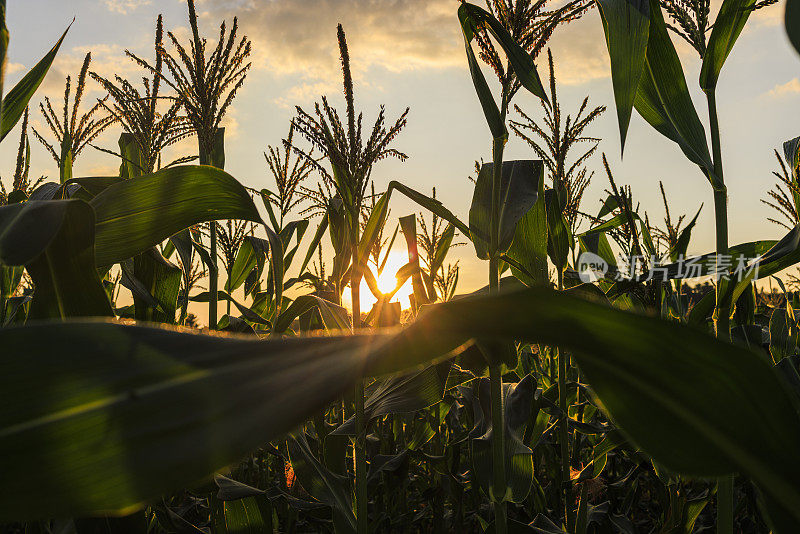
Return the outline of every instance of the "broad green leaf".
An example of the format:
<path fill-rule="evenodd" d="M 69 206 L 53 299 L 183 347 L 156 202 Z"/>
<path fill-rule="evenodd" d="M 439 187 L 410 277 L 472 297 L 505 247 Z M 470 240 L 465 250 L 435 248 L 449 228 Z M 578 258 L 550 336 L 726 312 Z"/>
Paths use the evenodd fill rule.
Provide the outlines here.
<path fill-rule="evenodd" d="M 366 392 L 367 397 L 364 406 L 365 414 L 365 421 L 369 423 L 388 414 L 411 413 L 419 411 L 442 401 L 451 367 L 451 361 L 443 363 L 384 379 L 373 384 L 371 388 Z M 332 434 L 339 435 L 355 435 L 355 418 L 351 417 L 336 429 Z"/>
<path fill-rule="evenodd" d="M 133 256 L 163 241 L 178 232 L 198 223 L 222 219 L 240 219 L 261 222 L 257 210 L 245 188 L 224 171 L 208 166 L 179 166 L 162 170 L 151 175 L 125 181 L 108 187 L 89 202 L 96 212 L 96 260 L 98 266 L 108 266 Z"/>
<path fill-rule="evenodd" d="M 256 266 L 260 257 L 262 262 L 264 261 L 265 251 L 259 247 L 258 251 L 254 246 L 253 241 L 249 239 L 244 239 L 236 254 L 230 277 L 227 281 L 225 287 L 226 291 L 232 292 L 239 288 L 245 281 L 250 273 Z"/>
<path fill-rule="evenodd" d="M 549 283 L 548 252 L 547 254 L 548 238 L 547 213 L 544 192 L 544 184 L 541 180 L 539 187 L 539 197 L 533 206 L 518 223 L 512 244 L 506 255 L 518 265 L 511 263 L 512 273 L 524 283 L 529 286 L 538 285 L 545 285 Z"/>
<path fill-rule="evenodd" d="M 388 205 L 391 194 L 388 192 L 382 195 L 371 212 L 362 233 L 361 239 L 358 245 L 358 256 L 360 265 L 365 265 L 368 257 L 374 246 L 382 230 L 385 225 L 389 207 Z"/>
<path fill-rule="evenodd" d="M 470 32 L 464 31 L 465 37 L 470 36 L 469 41 L 472 39 L 472 35 L 479 24 L 484 23 L 491 34 L 495 37 L 502 48 L 518 80 L 529 92 L 547 102 L 548 98 L 540 79 L 533 59 L 529 53 L 524 50 L 501 23 L 487 11 L 473 4 L 463 2 L 459 8 L 459 18 L 462 24 L 462 28 L 469 28 Z"/>
<path fill-rule="evenodd" d="M 677 143 L 690 161 L 700 166 L 705 172 L 714 186 L 718 180 L 713 176 L 713 165 L 709 151 L 704 128 L 698 116 L 690 96 L 681 64 L 667 29 L 660 6 L 656 0 L 650 0 L 650 25 L 646 57 L 646 69 L 641 79 L 634 106 L 643 118 L 663 135 Z"/>
<path fill-rule="evenodd" d="M 609 51 L 613 86 L 623 153 L 632 110 L 644 68 L 650 23 L 649 0 L 599 0 L 598 5 L 604 28 L 607 47 Z"/>
<path fill-rule="evenodd" d="M 88 204 L 80 200 L 62 200 L 58 201 L 32 201 L 0 207 L 0 263 L 9 266 L 25 266 L 36 286 L 29 314 L 29 319 L 61 319 L 70 317 L 111 316 L 113 311 L 94 265 L 94 237 L 95 219 L 93 211 Z"/>
<path fill-rule="evenodd" d="M 473 406 L 475 426 L 470 433 L 470 442 L 472 450 L 472 464 L 476 479 L 485 494 L 490 495 L 492 501 L 505 500 L 520 503 L 528 496 L 534 476 L 533 451 L 524 444 L 522 440 L 529 417 L 536 385 L 531 375 L 527 375 L 521 382 L 515 384 L 507 383 L 503 384 L 504 399 L 505 447 L 507 494 L 502 496 L 492 495 L 493 469 L 491 444 L 493 437 L 489 380 L 484 378 L 473 382 L 473 390 L 470 396 Z"/>
<path fill-rule="evenodd" d="M 714 91 L 723 65 L 745 25 L 756 3 L 756 0 L 724 0 L 714 22 L 712 31 L 703 58 L 700 76 L 700 87 L 707 92 Z"/>
<path fill-rule="evenodd" d="M 145 162 L 139 146 L 133 135 L 127 132 L 122 132 L 118 141 L 122 158 L 122 162 L 120 168 L 120 177 L 124 179 L 128 179 L 141 177 L 145 172 Z"/>
<path fill-rule="evenodd" d="M 0 491 L 0 517 L 5 520 L 63 517 L 134 511 L 147 500 L 196 482 L 287 432 L 353 387 L 356 380 L 373 370 L 382 373 L 408 369 L 439 357 L 440 351 L 411 354 L 394 350 L 388 336 L 353 336 L 285 340 L 208 336 L 176 331 L 106 323 L 48 324 L 0 329 L 0 383 L 0 453 L 15 460 L 4 468 L 5 483 Z"/>
<path fill-rule="evenodd" d="M 252 323 L 269 326 L 270 322 L 265 319 L 254 310 L 240 303 L 229 294 L 224 291 L 218 291 L 217 294 L 218 301 L 230 301 L 238 310 L 242 315 L 243 318 Z M 193 302 L 199 302 L 206 303 L 210 301 L 212 295 L 208 292 L 203 292 L 189 298 Z"/>
<path fill-rule="evenodd" d="M 0 122 L 0 140 L 4 139 L 17 123 L 22 116 L 26 107 L 46 76 L 71 25 L 70 24 L 60 38 L 46 55 L 3 97 L 2 106 L 2 118 Z M 5 36 L 7 40 L 7 29 Z"/>
<path fill-rule="evenodd" d="M 308 312 L 315 309 L 319 310 L 319 312 L 326 329 L 332 331 L 347 331 L 351 330 L 351 325 L 347 311 L 342 307 L 315 295 L 304 295 L 297 298 L 282 312 L 275 322 L 274 332 L 278 333 L 282 333 L 289 329 L 293 321 Z"/>
<path fill-rule="evenodd" d="M 573 248 L 574 241 L 567 222 L 560 204 L 559 195 L 553 189 L 548 189 L 545 193 L 545 199 L 546 213 L 548 225 L 548 255 L 556 268 L 562 271 L 566 268 L 570 250 Z"/>
<path fill-rule="evenodd" d="M 776 364 L 786 357 L 794 355 L 798 344 L 798 327 L 793 310 L 790 304 L 785 308 L 777 308 L 773 310 L 769 323 L 770 343 L 769 349 L 773 359 Z"/>
<path fill-rule="evenodd" d="M 500 203 L 498 207 L 500 221 L 498 253 L 504 253 L 511 247 L 518 224 L 536 203 L 543 178 L 543 163 L 538 160 L 519 160 L 502 162 Z M 479 259 L 488 259 L 490 254 L 490 227 L 492 199 L 493 164 L 483 164 L 476 183 L 469 215 L 470 233 Z"/>
<path fill-rule="evenodd" d="M 474 52 L 471 43 L 477 30 L 475 23 L 470 17 L 465 7 L 466 4 L 462 4 L 458 13 L 461 24 L 470 72 L 477 95 L 484 113 L 485 118 L 494 139 L 506 138 L 508 134 L 504 121 L 489 88 Z"/>
<path fill-rule="evenodd" d="M 170 324 L 175 323 L 178 295 L 181 286 L 182 270 L 164 258 L 154 247 L 133 258 L 133 276 L 139 281 L 158 304 L 158 308 L 154 309 L 149 303 L 134 296 L 135 318 L 140 321 L 158 322 Z"/>

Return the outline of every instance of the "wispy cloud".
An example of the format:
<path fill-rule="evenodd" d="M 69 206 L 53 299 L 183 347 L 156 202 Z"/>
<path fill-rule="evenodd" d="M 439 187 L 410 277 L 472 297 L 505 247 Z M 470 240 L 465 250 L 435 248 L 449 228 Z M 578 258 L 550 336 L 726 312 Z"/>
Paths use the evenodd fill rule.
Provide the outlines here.
<path fill-rule="evenodd" d="M 152 0 L 104 0 L 104 3 L 108 10 L 122 14 L 128 14 L 143 6 L 151 5 Z"/>
<path fill-rule="evenodd" d="M 338 49 L 336 43 L 336 24 L 341 22 L 347 33 L 355 76 L 362 86 L 381 71 L 396 72 L 424 69 L 466 68 L 462 38 L 456 15 L 457 0 L 300 0 L 292 1 L 270 0 L 220 0 L 200 4 L 201 17 L 206 24 L 238 16 L 242 29 L 254 40 L 255 66 L 282 75 L 299 75 L 301 82 L 276 101 L 280 105 L 296 102 L 298 97 L 309 97 L 338 86 L 339 72 Z M 559 30 L 554 41 L 560 79 L 564 84 L 579 84 L 608 76 L 607 54 L 601 26 L 597 20 L 586 20 L 571 24 Z"/>
<path fill-rule="evenodd" d="M 259 65 L 279 74 L 300 74 L 312 81 L 331 80 L 338 77 L 338 49 L 336 43 L 336 24 L 341 22 L 347 33 L 356 75 L 376 66 L 394 72 L 416 69 L 449 67 L 463 63 L 461 39 L 455 12 L 457 5 L 454 0 L 345 0 L 259 1 L 223 0 L 202 6 L 206 10 L 200 15 L 208 22 L 238 16 L 242 28 L 254 41 L 255 58 Z"/>
<path fill-rule="evenodd" d="M 766 96 L 772 98 L 780 98 L 800 93 L 800 78 L 795 77 L 788 82 L 776 86 L 766 93 Z"/>

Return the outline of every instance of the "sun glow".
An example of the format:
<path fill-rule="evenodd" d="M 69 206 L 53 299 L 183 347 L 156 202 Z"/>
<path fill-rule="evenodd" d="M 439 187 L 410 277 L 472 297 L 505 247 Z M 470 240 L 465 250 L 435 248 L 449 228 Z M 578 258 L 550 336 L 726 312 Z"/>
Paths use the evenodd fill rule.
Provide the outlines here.
<path fill-rule="evenodd" d="M 407 255 L 399 251 L 390 251 L 386 264 L 381 274 L 376 276 L 379 290 L 383 293 L 390 293 L 395 289 L 397 282 L 396 275 L 399 269 L 408 263 Z M 360 304 L 362 313 L 368 313 L 377 301 L 377 299 L 370 290 L 366 282 L 362 280 L 360 288 Z M 394 295 L 392 302 L 400 302 L 402 308 L 406 309 L 410 308 L 410 297 L 413 292 L 412 283 L 409 278 L 403 285 Z M 351 302 L 350 291 L 346 290 L 342 296 L 343 303 L 348 309 L 352 309 Z M 376 271 L 373 265 L 369 265 L 374 275 Z"/>

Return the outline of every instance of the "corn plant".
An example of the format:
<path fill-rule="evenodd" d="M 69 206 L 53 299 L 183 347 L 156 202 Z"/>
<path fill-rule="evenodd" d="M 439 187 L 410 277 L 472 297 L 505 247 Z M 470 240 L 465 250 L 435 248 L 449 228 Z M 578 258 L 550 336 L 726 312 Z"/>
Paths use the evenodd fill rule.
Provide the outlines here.
<path fill-rule="evenodd" d="M 156 57 L 154 63 L 154 72 L 152 78 L 142 77 L 143 91 L 139 90 L 128 80 L 116 75 L 112 81 L 94 72 L 89 73 L 108 93 L 112 103 L 101 101 L 104 109 L 122 125 L 124 129 L 132 138 L 138 150 L 138 161 L 128 161 L 123 163 L 137 167 L 137 171 L 148 175 L 161 166 L 161 156 L 164 149 L 186 138 L 194 133 L 188 120 L 180 114 L 183 103 L 178 99 L 174 99 L 166 111 L 159 111 L 160 90 L 163 77 L 163 59 L 160 51 L 163 49 L 163 20 L 160 14 L 156 22 L 155 42 Z M 192 161 L 193 157 L 182 157 L 164 166 L 167 167 Z M 141 61 L 129 51 L 125 52 L 135 62 Z"/>
<path fill-rule="evenodd" d="M 382 107 L 367 139 L 362 138 L 361 121 L 362 113 L 356 117 L 350 59 L 344 30 L 339 24 L 337 32 L 342 67 L 344 92 L 346 107 L 345 123 L 341 121 L 338 112 L 329 105 L 327 98 L 323 97 L 321 105 L 317 103 L 313 115 L 306 112 L 298 106 L 294 126 L 330 164 L 331 170 L 327 170 L 310 152 L 297 148 L 297 153 L 316 170 L 333 189 L 341 200 L 345 213 L 344 227 L 352 258 L 350 284 L 353 321 L 353 329 L 361 327 L 360 293 L 360 283 L 367 256 L 371 250 L 380 224 L 372 223 L 361 236 L 360 221 L 365 195 L 370 183 L 373 166 L 377 161 L 391 156 L 403 160 L 407 156 L 390 145 L 406 124 L 408 109 L 387 129 L 384 107 Z M 363 440 L 364 418 L 364 399 L 363 384 L 358 383 L 355 392 L 356 426 L 356 439 L 354 443 L 354 458 L 356 475 L 356 515 L 359 533 L 366 532 L 368 527 L 367 510 L 366 459 Z M 382 207 L 375 211 L 387 209 Z"/>
<path fill-rule="evenodd" d="M 32 128 L 34 136 L 48 151 L 59 166 L 60 180 L 62 184 L 72 178 L 72 170 L 74 162 L 86 146 L 117 120 L 112 114 L 103 115 L 105 97 L 96 103 L 86 112 L 79 116 L 91 60 L 91 52 L 87 53 L 76 81 L 74 97 L 70 103 L 72 86 L 70 75 L 66 79 L 63 106 L 60 114 L 56 113 L 48 96 L 39 106 L 41 113 L 56 142 L 52 143 L 46 140 L 43 134 Z M 58 152 L 54 146 L 58 146 Z"/>
<path fill-rule="evenodd" d="M 188 45 L 182 45 L 173 32 L 166 32 L 175 52 L 169 52 L 165 47 L 157 45 L 157 58 L 155 66 L 131 54 L 133 59 L 171 87 L 177 94 L 171 97 L 185 110 L 186 117 L 198 139 L 198 157 L 201 165 L 210 165 L 220 168 L 224 168 L 224 130 L 219 127 L 238 91 L 243 85 L 251 65 L 247 60 L 251 52 L 251 43 L 246 36 L 237 41 L 238 21 L 235 17 L 229 32 L 224 22 L 220 26 L 219 40 L 213 50 L 207 47 L 207 41 L 200 37 L 194 0 L 188 0 L 188 9 L 192 38 Z M 216 221 L 209 224 L 209 253 L 214 263 L 210 268 L 209 279 L 209 324 L 212 328 L 217 324 L 218 272 L 216 267 L 217 247 Z M 168 76 L 162 73 L 161 60 L 166 68 Z"/>

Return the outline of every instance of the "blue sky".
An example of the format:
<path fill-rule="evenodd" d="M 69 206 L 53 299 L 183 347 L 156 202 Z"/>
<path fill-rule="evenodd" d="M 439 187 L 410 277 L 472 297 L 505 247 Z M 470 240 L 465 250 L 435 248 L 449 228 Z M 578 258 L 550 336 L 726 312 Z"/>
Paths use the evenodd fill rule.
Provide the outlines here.
<path fill-rule="evenodd" d="M 254 67 L 227 120 L 227 170 L 249 187 L 271 187 L 262 153 L 267 144 L 278 144 L 285 135 L 296 104 L 308 108 L 323 94 L 331 95 L 333 103 L 341 103 L 336 43 L 336 22 L 345 24 L 356 81 L 356 103 L 370 123 L 381 104 L 386 104 L 390 119 L 410 106 L 409 127 L 398 137 L 396 146 L 411 157 L 406 163 L 381 161 L 373 173 L 378 190 L 394 179 L 426 192 L 436 185 L 439 198 L 458 215 L 466 219 L 473 188 L 467 180 L 476 159 L 490 159 L 490 137 L 469 77 L 456 15 L 457 0 L 207 0 L 198 2 L 204 34 L 215 38 L 219 21 L 239 15 L 242 29 L 254 42 Z M 731 243 L 779 238 L 783 231 L 766 220 L 770 210 L 759 201 L 774 182 L 771 172 L 777 167 L 773 149 L 800 133 L 800 59 L 789 45 L 782 28 L 783 7 L 781 3 L 754 14 L 723 69 L 718 90 L 726 181 L 729 187 Z M 586 94 L 593 105 L 609 105 L 609 111 L 586 133 L 603 138 L 599 149 L 607 153 L 617 182 L 632 185 L 635 196 L 654 221 L 664 218 L 657 181 L 662 180 L 673 203 L 673 215 L 694 212 L 705 202 L 690 252 L 704 253 L 713 249 L 713 215 L 711 190 L 697 169 L 686 162 L 678 149 L 634 115 L 624 157 L 621 161 L 606 49 L 597 12 L 593 11 L 582 19 L 560 30 L 550 44 L 556 61 L 563 112 L 575 111 Z M 76 75 L 85 52 L 92 50 L 94 71 L 137 79 L 141 72 L 123 55 L 126 48 L 151 58 L 154 24 L 158 13 L 164 13 L 166 28 L 188 36 L 185 3 L 178 0 L 10 0 L 8 10 L 11 43 L 6 86 L 10 86 L 48 49 L 74 16 L 75 22 L 36 102 L 45 94 L 60 102 L 65 74 Z M 113 157 L 88 148 L 76 160 L 76 176 L 115 174 L 118 164 Z M 461 261 L 463 291 L 483 285 L 487 267 L 475 259 L 471 247 L 459 247 L 451 257 Z M 676 39 L 699 115 L 706 122 L 705 102 L 697 88 L 699 62 L 692 50 Z M 595 212 L 607 185 L 598 154 L 588 165 L 597 173 L 584 199 L 584 210 Z M 58 178 L 55 161 L 33 140 L 32 175 Z M 12 173 L 16 142 L 3 144 L 0 174 L 7 182 Z M 532 152 L 521 140 L 511 137 L 506 158 L 533 158 Z M 541 116 L 535 98 L 522 94 L 515 101 L 533 116 Z M 418 210 L 400 197 L 391 204 L 393 217 Z M 118 128 L 96 140 L 100 146 L 115 148 Z M 32 125 L 44 126 L 38 110 L 32 110 Z M 177 147 L 174 154 L 193 152 L 194 143 Z M 89 99 L 102 96 L 92 83 Z M 543 78 L 547 70 L 542 62 L 539 71 Z"/>

